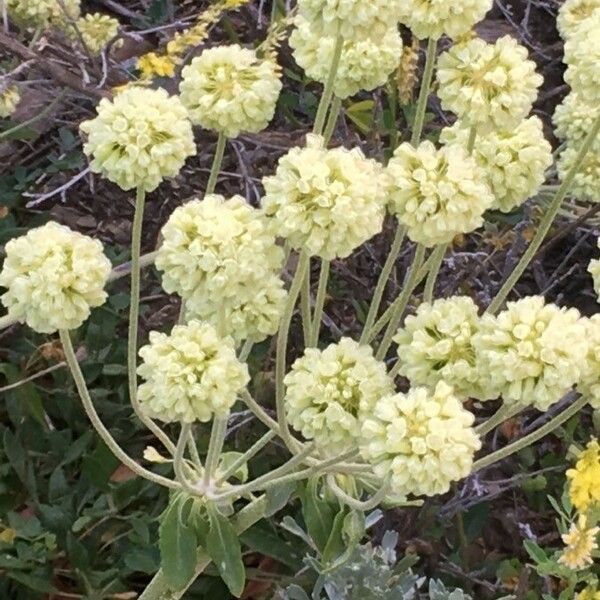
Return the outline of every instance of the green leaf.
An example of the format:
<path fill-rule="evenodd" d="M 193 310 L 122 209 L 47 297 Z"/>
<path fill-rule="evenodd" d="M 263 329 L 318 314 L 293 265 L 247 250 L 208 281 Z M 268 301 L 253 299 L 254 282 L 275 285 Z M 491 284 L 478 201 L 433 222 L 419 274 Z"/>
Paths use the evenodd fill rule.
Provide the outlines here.
<path fill-rule="evenodd" d="M 230 451 L 222 453 L 219 460 L 218 471 L 220 473 L 224 473 L 242 456 L 241 452 Z M 231 476 L 243 483 L 248 479 L 248 467 L 247 463 L 243 463 Z"/>
<path fill-rule="evenodd" d="M 32 417 L 45 429 L 47 428 L 45 417 L 45 413 L 41 397 L 33 383 L 29 382 L 12 389 L 8 394 L 13 397 L 24 405 Z M 13 384 L 23 380 L 26 376 L 19 371 L 15 366 L 8 363 L 2 363 L 0 366 L 0 373 L 4 374 L 9 384 Z"/>
<path fill-rule="evenodd" d="M 317 489 L 319 482 L 319 478 L 312 478 L 307 482 L 305 491 L 302 497 L 302 512 L 309 533 L 315 544 L 320 551 L 324 550 L 328 542 L 335 517 L 335 512 L 332 506 L 327 502 L 319 497 Z"/>
<path fill-rule="evenodd" d="M 167 581 L 173 589 L 180 590 L 184 588 L 195 573 L 197 554 L 197 541 L 194 529 L 188 526 L 186 513 L 188 501 L 192 498 L 182 495 L 176 495 L 161 517 L 159 529 L 159 546 L 161 558 L 161 565 Z"/>
<path fill-rule="evenodd" d="M 324 564 L 328 564 L 341 555 L 342 555 L 346 547 L 346 544 L 343 537 L 343 531 L 345 519 L 347 515 L 344 509 L 343 509 L 335 516 L 326 545 L 322 553 L 322 561 Z"/>
<path fill-rule="evenodd" d="M 534 542 L 530 540 L 525 540 L 524 545 L 525 549 L 531 558 L 537 563 L 543 563 L 547 561 L 548 557 L 543 549 L 539 545 Z"/>
<path fill-rule="evenodd" d="M 272 516 L 287 505 L 291 495 L 292 495 L 298 486 L 295 482 L 284 483 L 286 482 L 270 487 L 265 494 L 266 504 L 264 517 L 268 518 Z"/>
<path fill-rule="evenodd" d="M 210 526 L 206 542 L 206 550 L 232 595 L 239 599 L 244 589 L 245 583 L 245 569 L 242 559 L 241 546 L 237 535 L 229 520 L 219 513 L 214 504 L 208 504 L 207 508 Z"/>

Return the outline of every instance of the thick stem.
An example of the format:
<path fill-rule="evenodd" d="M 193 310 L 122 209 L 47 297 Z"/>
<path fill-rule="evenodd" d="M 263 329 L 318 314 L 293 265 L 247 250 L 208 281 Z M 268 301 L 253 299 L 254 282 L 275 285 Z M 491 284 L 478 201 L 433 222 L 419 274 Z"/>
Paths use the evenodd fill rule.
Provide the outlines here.
<path fill-rule="evenodd" d="M 214 192 L 224 156 L 227 140 L 227 136 L 221 132 L 218 137 L 215 153 L 209 177 L 206 188 L 205 195 L 211 194 Z"/>
<path fill-rule="evenodd" d="M 119 445 L 102 422 L 93 404 L 73 347 L 69 332 L 65 330 L 60 330 L 59 334 L 66 360 L 78 391 L 84 409 L 94 428 L 103 441 L 115 456 L 126 466 L 138 475 L 160 485 L 173 489 L 180 489 L 180 485 L 176 482 L 156 474 L 144 468 L 132 459 Z"/>
<path fill-rule="evenodd" d="M 433 299 L 435 285 L 443 260 L 445 254 L 448 248 L 449 244 L 439 244 L 434 250 L 432 254 L 432 263 L 427 278 L 424 291 L 423 300 L 424 302 L 431 303 Z"/>
<path fill-rule="evenodd" d="M 361 344 L 367 344 L 380 307 L 382 298 L 389 278 L 402 246 L 406 233 L 406 228 L 398 225 L 397 226 L 391 248 L 379 277 L 369 309 L 367 317 L 360 339 Z"/>
<path fill-rule="evenodd" d="M 502 306 L 506 298 L 536 254 L 548 232 L 564 200 L 585 157 L 590 149 L 600 130 L 600 115 L 595 121 L 584 141 L 573 164 L 564 178 L 538 228 L 536 233 L 519 262 L 504 283 L 487 310 L 491 314 L 495 314 Z"/>
<path fill-rule="evenodd" d="M 239 352 L 238 358 L 241 362 L 245 362 L 248 358 L 255 343 L 251 340 L 245 340 L 243 345 Z"/>
<path fill-rule="evenodd" d="M 313 134 L 321 135 L 324 127 L 327 111 L 330 105 L 333 94 L 333 89 L 341 57 L 344 41 L 343 35 L 339 34 L 336 37 L 335 47 L 329 72 L 320 101 L 315 119 Z"/>
<path fill-rule="evenodd" d="M 524 407 L 522 406 L 516 406 L 508 404 L 502 404 L 502 406 L 488 419 L 479 425 L 475 427 L 475 432 L 482 437 L 502 423 L 522 411 Z"/>
<path fill-rule="evenodd" d="M 209 485 L 218 463 L 225 439 L 227 429 L 228 417 L 216 416 L 213 421 L 208 450 L 205 462 L 205 467 L 203 479 L 203 484 L 205 488 Z"/>
<path fill-rule="evenodd" d="M 566 409 L 554 417 L 547 423 L 535 431 L 501 449 L 486 456 L 474 462 L 472 472 L 473 473 L 491 465 L 531 445 L 557 428 L 573 416 L 588 403 L 587 398 L 581 397 Z"/>
<path fill-rule="evenodd" d="M 323 135 L 325 142 L 325 146 L 329 143 L 331 139 L 337 123 L 341 110 L 342 105 L 342 101 L 338 96 L 334 96 L 325 128 Z"/>
<path fill-rule="evenodd" d="M 318 287 L 313 318 L 311 322 L 312 324 L 311 330 L 308 342 L 308 347 L 316 347 L 318 341 L 326 293 L 330 270 L 330 261 L 323 259 L 321 265 Z"/>
<path fill-rule="evenodd" d="M 312 326 L 311 321 L 310 295 L 311 293 L 311 273 L 310 258 L 308 258 L 308 264 L 302 280 L 302 287 L 300 295 L 300 305 L 304 342 L 305 346 L 308 345 L 311 333 Z"/>
<path fill-rule="evenodd" d="M 142 231 L 145 201 L 145 192 L 143 188 L 137 188 L 134 218 L 132 229 L 131 254 L 131 282 L 128 339 L 127 350 L 128 382 L 129 397 L 134 411 L 139 420 L 159 439 L 172 455 L 175 451 L 175 446 L 166 434 L 143 412 L 137 396 L 137 348 L 140 290 L 140 260 Z"/>
<path fill-rule="evenodd" d="M 417 105 L 411 143 L 415 147 L 419 144 L 423 129 L 428 99 L 431 87 L 437 51 L 437 40 L 429 38 L 426 54 L 426 60 L 422 82 Z"/>

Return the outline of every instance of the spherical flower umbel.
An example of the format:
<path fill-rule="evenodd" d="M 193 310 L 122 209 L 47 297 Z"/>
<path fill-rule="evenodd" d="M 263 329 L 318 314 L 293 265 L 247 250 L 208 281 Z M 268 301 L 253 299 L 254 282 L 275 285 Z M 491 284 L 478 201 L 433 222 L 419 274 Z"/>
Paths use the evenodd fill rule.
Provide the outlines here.
<path fill-rule="evenodd" d="M 261 60 L 254 50 L 246 49 L 238 45 L 212 47 L 206 50 L 183 69 L 180 87 L 181 100 L 188 110 L 191 120 L 204 128 L 222 133 L 231 138 L 236 137 L 242 132 L 256 133 L 266 128 L 274 115 L 276 105 L 282 86 L 276 64 L 270 60 Z"/>
<path fill-rule="evenodd" d="M 600 486 L 597 485 L 600 478 L 600 445 L 596 439 L 592 439 L 587 445 L 585 449 L 579 453 L 576 463 L 574 468 L 567 470 L 566 476 L 569 481 L 569 497 L 572 504 L 578 511 L 585 512 L 589 509 L 597 509 L 600 505 Z"/>
<path fill-rule="evenodd" d="M 553 164 L 552 148 L 549 142 L 545 139 L 541 120 L 535 116 L 523 120 L 516 128 L 505 131 L 494 131 L 477 136 L 473 154 L 474 158 L 487 175 L 487 179 L 494 197 L 491 208 L 509 212 L 521 205 L 529 198 L 535 195 L 545 180 L 545 171 Z M 445 143 L 459 143 L 466 147 L 469 139 L 469 130 L 459 121 L 453 127 L 442 129 L 441 140 Z"/>
<path fill-rule="evenodd" d="M 163 241 L 159 249 L 155 264 L 157 269 L 162 272 L 162 286 L 168 293 L 175 292 L 185 299 L 192 299 L 196 295 L 198 305 L 210 302 L 219 306 L 224 299 L 235 298 L 248 285 L 248 281 L 262 281 L 282 267 L 283 251 L 276 243 L 267 221 L 260 211 L 249 206 L 242 197 L 236 196 L 228 200 L 218 195 L 208 195 L 202 200 L 189 201 L 174 211 L 162 230 Z"/>
<path fill-rule="evenodd" d="M 399 18 L 402 23 L 411 29 L 412 33 L 420 39 L 430 38 L 438 39 L 444 35 L 454 39 L 467 33 L 481 20 L 492 7 L 493 0 L 463 0 L 459 2 L 453 2 L 446 0 L 403 0 L 399 6 Z"/>
<path fill-rule="evenodd" d="M 542 296 L 531 296 L 508 304 L 506 309 L 496 316 L 486 314 L 480 320 L 479 330 L 473 339 L 479 367 L 490 379 L 490 387 L 496 390 L 506 403 L 526 406 L 531 405 L 542 411 L 546 410 L 579 382 L 584 374 L 588 349 L 584 325 L 577 310 L 560 308 L 553 304 L 546 304 Z"/>
<path fill-rule="evenodd" d="M 560 140 L 568 142 L 571 147 L 580 146 L 593 126 L 594 122 L 600 115 L 600 105 L 596 102 L 587 101 L 574 91 L 572 91 L 565 98 L 562 103 L 558 104 L 553 115 L 553 122 L 555 126 L 555 134 Z M 596 138 L 594 145 L 595 148 L 600 149 L 600 139 Z"/>
<path fill-rule="evenodd" d="M 430 247 L 449 242 L 458 234 L 471 232 L 483 224 L 483 212 L 493 204 L 493 197 L 486 180 L 486 174 L 460 144 L 447 145 L 437 150 L 430 141 L 424 141 L 416 149 L 410 143 L 403 143 L 396 150 L 387 167 L 389 185 L 390 209 L 407 228 L 410 239 Z"/>
<path fill-rule="evenodd" d="M 558 560 L 558 562 L 573 570 L 581 570 L 593 564 L 592 552 L 598 549 L 597 537 L 600 527 L 588 527 L 586 515 L 579 515 L 577 523 L 573 523 L 567 533 L 562 535 L 562 540 L 566 546 Z"/>
<path fill-rule="evenodd" d="M 374 465 L 375 474 L 385 480 L 389 475 L 392 494 L 399 496 L 431 496 L 448 492 L 451 483 L 467 476 L 471 471 L 474 453 L 482 446 L 473 428 L 474 415 L 462 407 L 461 401 L 453 395 L 452 388 L 440 381 L 433 391 L 423 387 L 412 388 L 407 394 L 401 393 L 380 398 L 369 415 L 363 419 L 360 437 L 360 451 L 363 458 Z"/>
<path fill-rule="evenodd" d="M 560 155 L 557 164 L 558 173 L 561 180 L 565 179 L 572 168 L 577 164 L 577 169 L 572 183 L 569 189 L 569 194 L 574 197 L 583 201 L 600 202 L 600 143 L 596 143 L 586 154 L 583 159 L 578 159 L 580 149 L 578 146 L 568 145 Z"/>
<path fill-rule="evenodd" d="M 280 159 L 275 175 L 263 179 L 265 194 L 263 205 L 265 213 L 273 219 L 275 231 L 295 248 L 328 260 L 347 256 L 363 243 L 381 231 L 385 212 L 385 183 L 380 165 L 376 162 L 366 158 L 358 147 L 350 150 L 341 147 L 329 150 L 325 148 L 321 137 L 308 135 L 306 148 L 295 147 Z"/>
<path fill-rule="evenodd" d="M 12 116 L 16 109 L 21 99 L 19 88 L 15 85 L 10 85 L 1 91 L 0 92 L 0 118 L 6 118 Z"/>
<path fill-rule="evenodd" d="M 588 18 L 583 20 L 577 29 L 576 35 L 571 36 L 565 43 L 564 56 L 564 61 L 568 66 L 564 76 L 565 81 L 571 86 L 572 90 L 588 102 L 597 103 L 600 87 L 600 11 L 596 10 Z"/>
<path fill-rule="evenodd" d="M 142 188 L 147 191 L 153 191 L 165 177 L 173 177 L 178 174 L 188 157 L 196 153 L 192 127 L 185 109 L 177 97 L 170 97 L 164 89 L 147 89 L 136 87 L 127 87 L 111 100 L 102 99 L 97 108 L 97 117 L 82 123 L 80 128 L 87 136 L 87 141 L 84 145 L 84 153 L 92 158 L 90 165 L 93 172 L 101 174 L 124 189 Z"/>
<path fill-rule="evenodd" d="M 314 439 L 320 449 L 328 453 L 341 453 L 357 446 L 361 416 L 370 414 L 379 398 L 392 393 L 393 383 L 386 371 L 385 365 L 375 359 L 370 346 L 362 346 L 348 338 L 342 338 L 338 344 L 332 344 L 322 351 L 315 348 L 308 348 L 303 356 L 296 360 L 284 381 L 286 386 L 285 408 L 290 425 L 300 431 L 305 438 Z"/>
<path fill-rule="evenodd" d="M 108 297 L 104 289 L 112 265 L 104 254 L 101 243 L 54 222 L 50 222 L 45 225 L 29 231 L 26 235 L 9 241 L 6 245 L 6 255 L 0 275 L 0 285 L 8 290 L 1 299 L 10 316 L 20 322 L 24 322 L 40 334 L 78 328 L 89 316 L 91 308 L 102 305 Z"/>
<path fill-rule="evenodd" d="M 589 262 L 588 271 L 592 276 L 595 290 L 600 302 L 600 260 L 594 259 Z M 597 241 L 597 246 L 600 250 L 600 237 Z"/>
<path fill-rule="evenodd" d="M 401 327 L 393 340 L 398 344 L 397 352 L 400 365 L 399 373 L 408 378 L 412 385 L 426 386 L 432 388 L 442 380 L 453 387 L 457 396 L 461 398 L 478 397 L 482 394 L 479 373 L 476 366 L 475 353 L 472 344 L 472 339 L 478 328 L 478 309 L 472 299 L 466 296 L 455 296 L 447 299 L 438 299 L 431 303 L 425 302 L 418 307 L 416 314 L 407 317 L 403 327 Z"/>
<path fill-rule="evenodd" d="M 87 50 L 93 55 L 98 55 L 105 49 L 107 45 L 118 33 L 120 24 L 118 20 L 107 15 L 98 13 L 88 13 L 76 21 L 75 27 L 69 27 L 69 36 L 73 41 L 78 41 L 82 40 Z"/>
<path fill-rule="evenodd" d="M 581 24 L 591 16 L 594 12 L 600 8 L 600 0 L 565 0 L 560 6 L 557 17 L 557 27 L 562 38 L 566 40 L 577 34 L 578 29 Z"/>
<path fill-rule="evenodd" d="M 399 65 L 402 54 L 402 40 L 397 25 L 393 24 L 380 35 L 366 36 L 356 39 L 345 39 L 334 84 L 334 94 L 340 98 L 346 98 L 364 90 L 370 91 L 386 83 L 390 75 Z M 324 84 L 327 80 L 336 42 L 335 36 L 320 32 L 314 28 L 311 22 L 298 15 L 295 20 L 295 27 L 288 41 L 294 50 L 294 57 L 299 66 L 303 68 L 309 77 Z"/>
<path fill-rule="evenodd" d="M 439 84 L 438 93 L 444 109 L 454 112 L 466 126 L 476 126 L 479 134 L 493 129 L 506 130 L 516 127 L 529 113 L 543 79 L 535 70 L 536 66 L 534 62 L 528 59 L 528 53 L 525 47 L 519 45 L 515 39 L 509 36 L 504 36 L 492 44 L 478 38 L 462 43 L 457 44 L 441 55 L 438 62 L 437 79 Z"/>
<path fill-rule="evenodd" d="M 80 0 L 64 0 L 60 3 L 59 0 L 8 0 L 7 6 L 9 15 L 17 22 L 26 26 L 47 27 L 51 25 L 60 27 L 79 17 L 80 13 Z"/>
<path fill-rule="evenodd" d="M 192 321 L 186 325 L 175 326 L 170 335 L 153 331 L 150 335 L 150 344 L 141 348 L 139 354 L 143 361 L 138 368 L 138 374 L 146 381 L 138 387 L 138 397 L 144 411 L 150 416 L 166 422 L 180 422 L 191 423 L 197 421 L 206 422 L 217 416 L 222 417 L 226 416 L 241 390 L 247 385 L 249 378 L 247 367 L 236 358 L 233 340 L 228 337 L 219 337 L 213 325 L 196 321 Z"/>

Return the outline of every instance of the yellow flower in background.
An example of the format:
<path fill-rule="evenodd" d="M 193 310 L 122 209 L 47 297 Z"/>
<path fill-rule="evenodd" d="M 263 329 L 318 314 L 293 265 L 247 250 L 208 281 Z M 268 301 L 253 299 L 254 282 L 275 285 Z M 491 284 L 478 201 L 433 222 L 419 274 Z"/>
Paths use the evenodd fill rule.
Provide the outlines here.
<path fill-rule="evenodd" d="M 600 446 L 596 439 L 592 439 L 587 445 L 585 449 L 579 454 L 574 468 L 567 470 L 566 475 L 569 482 L 569 496 L 572 504 L 578 511 L 583 512 L 596 505 L 600 500 Z"/>
<path fill-rule="evenodd" d="M 598 548 L 597 541 L 597 535 L 600 530 L 600 527 L 588 527 L 587 523 L 587 519 L 585 515 L 580 515 L 577 523 L 573 523 L 567 533 L 562 535 L 561 537 L 566 546 L 558 560 L 558 562 L 573 570 L 581 570 L 593 564 L 592 552 Z"/>
<path fill-rule="evenodd" d="M 565 42 L 564 61 L 568 66 L 564 76 L 565 81 L 570 85 L 573 91 L 580 95 L 583 99 L 592 103 L 596 103 L 600 92 L 600 11 L 596 11 L 582 22 L 577 29 L 576 35 L 572 36 Z"/>
<path fill-rule="evenodd" d="M 57 0 L 8 0 L 7 6 L 9 15 L 18 23 L 26 26 L 39 27 L 47 27 L 51 26 L 64 27 L 67 23 L 80 17 L 80 0 L 63 0 L 62 3 Z"/>
<path fill-rule="evenodd" d="M 589 262 L 588 271 L 592 276 L 594 284 L 594 288 L 600 301 L 600 260 L 594 259 Z M 598 248 L 600 248 L 600 237 L 597 241 Z"/>
<path fill-rule="evenodd" d="M 572 90 L 556 108 L 553 117 L 553 122 L 555 126 L 555 135 L 562 141 L 566 141 L 570 146 L 575 147 L 579 145 L 585 138 L 592 127 L 595 120 L 600 114 L 600 104 L 595 101 L 591 102 L 583 98 Z M 594 149 L 600 150 L 600 138 L 596 138 L 594 145 Z"/>
<path fill-rule="evenodd" d="M 598 591 L 596 586 L 589 586 L 580 592 L 575 596 L 575 600 L 600 600 L 600 591 Z"/>
<path fill-rule="evenodd" d="M 78 42 L 80 34 L 86 47 L 92 55 L 98 55 L 118 33 L 120 24 L 118 20 L 107 15 L 98 13 L 87 14 L 77 20 L 74 27 L 72 26 L 68 28 L 68 34 L 71 39 Z"/>
<path fill-rule="evenodd" d="M 569 195 L 584 201 L 597 202 L 600 200 L 600 143 L 597 142 L 587 153 L 583 159 L 578 164 L 579 166 L 569 190 Z M 559 177 L 563 181 L 578 158 L 580 148 L 576 146 L 568 144 L 566 149 L 561 153 L 557 162 L 557 166 Z"/>
<path fill-rule="evenodd" d="M 594 12 L 600 8 L 600 0 L 565 0 L 561 5 L 557 17 L 557 24 L 560 35 L 565 40 L 577 34 L 580 25 L 595 13 Z"/>
<path fill-rule="evenodd" d="M 0 117 L 5 118 L 10 117 L 15 111 L 21 99 L 19 88 L 15 85 L 10 85 L 0 92 Z"/>
<path fill-rule="evenodd" d="M 159 55 L 154 52 L 150 52 L 140 57 L 137 62 L 137 67 L 140 71 L 143 78 L 152 78 L 156 76 L 163 77 L 172 77 L 174 76 L 176 64 L 171 57 L 164 55 Z"/>

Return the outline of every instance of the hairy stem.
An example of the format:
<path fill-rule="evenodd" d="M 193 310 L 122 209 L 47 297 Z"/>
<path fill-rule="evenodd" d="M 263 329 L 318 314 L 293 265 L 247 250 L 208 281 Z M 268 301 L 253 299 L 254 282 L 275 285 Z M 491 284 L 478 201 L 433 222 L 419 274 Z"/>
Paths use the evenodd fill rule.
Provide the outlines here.
<path fill-rule="evenodd" d="M 420 90 L 411 140 L 411 144 L 416 147 L 420 141 L 423 129 L 428 99 L 431 87 L 437 51 L 437 40 L 429 38 L 427 47 L 425 67 Z"/>
<path fill-rule="evenodd" d="M 312 325 L 308 342 L 308 347 L 316 347 L 318 341 L 326 293 L 330 270 L 330 261 L 323 259 L 321 263 L 321 267 L 315 306 L 313 317 L 311 321 Z"/>
<path fill-rule="evenodd" d="M 323 135 L 325 142 L 325 146 L 329 143 L 331 139 L 337 123 L 341 110 L 342 105 L 342 101 L 338 96 L 334 96 L 325 128 Z"/>
<path fill-rule="evenodd" d="M 224 156 L 227 140 L 227 136 L 221 132 L 218 137 L 215 153 L 209 177 L 206 188 L 205 195 L 211 194 L 214 192 Z"/>
<path fill-rule="evenodd" d="M 475 427 L 475 432 L 482 437 L 502 423 L 522 411 L 524 407 L 522 406 L 516 406 L 508 404 L 502 404 L 502 406 L 488 419 L 479 425 Z"/>
<path fill-rule="evenodd" d="M 205 462 L 205 467 L 203 479 L 203 484 L 206 488 L 208 486 L 216 469 L 223 446 L 227 430 L 228 416 L 215 416 L 212 426 L 208 450 Z"/>
<path fill-rule="evenodd" d="M 328 75 L 316 114 L 313 133 L 319 135 L 323 133 L 327 111 L 330 105 L 333 95 L 333 89 L 341 57 L 344 41 L 343 35 L 338 33 L 336 40 L 331 64 Z"/>
<path fill-rule="evenodd" d="M 310 258 L 308 258 L 308 264 L 302 280 L 302 288 L 300 294 L 300 306 L 304 341 L 304 345 L 308 345 L 312 329 L 311 320 L 310 295 L 311 293 Z"/>
<path fill-rule="evenodd" d="M 433 300 L 435 285 L 443 260 L 445 254 L 448 248 L 449 244 L 441 244 L 436 246 L 432 254 L 432 263 L 427 278 L 424 291 L 423 300 L 424 302 L 431 303 Z"/>

